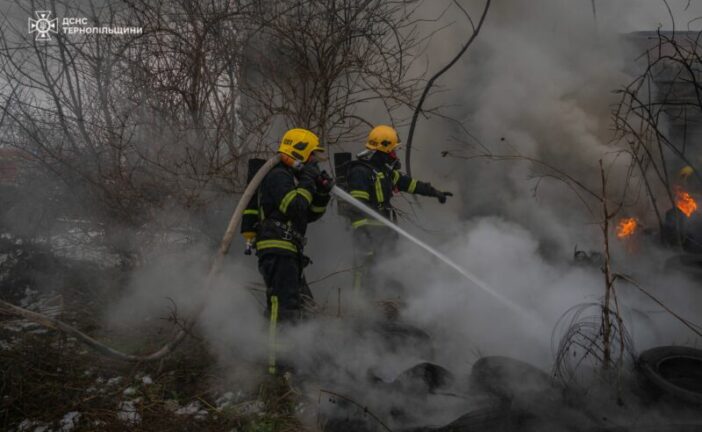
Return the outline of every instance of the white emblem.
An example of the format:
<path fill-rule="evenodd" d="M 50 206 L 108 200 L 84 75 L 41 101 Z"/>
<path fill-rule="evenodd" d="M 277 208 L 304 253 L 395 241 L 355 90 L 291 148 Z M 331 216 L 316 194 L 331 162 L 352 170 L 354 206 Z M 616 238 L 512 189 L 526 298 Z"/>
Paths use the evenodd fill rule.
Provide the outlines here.
<path fill-rule="evenodd" d="M 37 32 L 36 41 L 47 41 L 51 39 L 49 32 L 57 33 L 57 18 L 51 19 L 51 11 L 35 11 L 37 18 L 36 20 L 31 18 L 28 19 L 28 29 L 29 33 Z"/>

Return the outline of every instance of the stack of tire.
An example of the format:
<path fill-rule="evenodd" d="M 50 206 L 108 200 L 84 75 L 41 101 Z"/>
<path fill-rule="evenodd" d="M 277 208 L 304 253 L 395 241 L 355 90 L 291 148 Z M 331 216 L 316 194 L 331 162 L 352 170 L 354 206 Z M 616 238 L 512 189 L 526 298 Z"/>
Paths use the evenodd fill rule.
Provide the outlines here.
<path fill-rule="evenodd" d="M 401 432 L 471 432 L 534 431 L 557 430 L 596 432 L 632 432 L 636 431 L 677 432 L 702 432 L 702 350 L 686 347 L 664 346 L 645 351 L 639 356 L 638 371 L 646 383 L 647 394 L 654 396 L 651 408 L 671 407 L 673 413 L 683 410 L 694 415 L 682 417 L 672 415 L 671 423 L 659 424 L 632 420 L 632 426 L 622 425 L 618 426 L 604 425 L 602 420 L 576 404 L 568 403 L 567 390 L 556 384 L 549 374 L 527 363 L 512 358 L 495 356 L 481 358 L 473 366 L 470 378 L 470 387 L 472 391 L 489 395 L 495 399 L 491 405 L 473 409 L 445 426 L 405 429 Z M 448 371 L 436 365 L 425 363 L 405 371 L 391 386 L 400 388 L 409 393 L 431 393 L 447 384 L 453 377 Z M 378 426 L 365 429 L 348 423 L 327 430 L 336 432 L 341 430 L 376 431 Z"/>

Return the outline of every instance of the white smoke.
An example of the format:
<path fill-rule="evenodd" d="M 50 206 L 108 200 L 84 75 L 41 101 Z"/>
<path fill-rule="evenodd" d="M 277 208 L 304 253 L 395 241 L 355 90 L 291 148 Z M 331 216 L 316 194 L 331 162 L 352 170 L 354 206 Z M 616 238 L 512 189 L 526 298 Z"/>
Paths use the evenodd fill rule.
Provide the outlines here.
<path fill-rule="evenodd" d="M 603 239 L 599 227 L 601 208 L 593 205 L 591 213 L 567 185 L 549 178 L 540 182 L 532 177 L 549 171 L 535 170 L 529 162 L 441 158 L 440 150 L 471 157 L 481 151 L 450 122 L 434 118 L 421 119 L 415 139 L 413 175 L 457 195 L 443 207 L 432 198 L 420 198 L 421 205 L 397 199 L 407 215 L 405 227 L 443 252 L 535 316 L 531 323 L 514 316 L 449 268 L 408 243 L 403 243 L 394 257 L 381 257 L 387 276 L 400 280 L 406 288 L 402 318 L 432 334 L 436 360 L 459 373 L 465 373 L 479 356 L 491 354 L 509 355 L 549 369 L 553 361 L 551 330 L 569 307 L 586 302 L 597 302 L 604 293 L 604 277 L 598 267 L 576 267 L 571 262 L 574 247 L 602 251 Z M 666 6 L 658 1 L 595 2 L 596 18 L 590 2 L 564 2 L 556 0 L 508 1 L 494 1 L 482 33 L 464 59 L 440 81 L 443 88 L 452 91 L 436 95 L 438 102 L 457 106 L 449 113 L 463 121 L 480 142 L 496 154 L 516 154 L 537 158 L 567 173 L 598 193 L 601 189 L 598 159 L 606 159 L 612 195 L 621 188 L 617 181 L 627 161 L 612 158 L 610 110 L 616 98 L 611 92 L 631 80 L 626 71 L 636 54 L 623 40 L 622 33 L 670 26 Z M 362 389 L 369 370 L 387 380 L 413 362 L 431 359 L 388 351 L 381 341 L 355 331 L 349 318 L 351 243 L 345 221 L 331 213 L 309 227 L 310 245 L 307 250 L 314 263 L 307 271 L 309 281 L 340 272 L 311 286 L 327 317 L 301 327 L 291 334 L 287 348 L 302 368 L 315 368 L 319 380 Z M 261 282 L 254 259 L 237 259 L 209 296 L 201 327 L 225 363 L 233 351 L 263 367 L 267 351 L 265 322 L 255 296 L 246 290 L 250 281 Z M 614 271 L 630 274 L 669 306 L 694 321 L 700 315 L 702 296 L 684 276 L 664 273 L 665 253 L 653 248 L 633 258 L 612 238 Z M 202 292 L 189 276 L 203 272 L 203 265 L 187 266 L 178 258 L 164 268 L 135 275 L 132 294 L 115 314 L 123 320 L 125 310 L 141 314 L 172 296 L 177 304 L 191 304 Z M 698 339 L 633 287 L 618 283 L 617 287 L 638 351 L 657 344 L 700 344 Z M 465 24 L 456 24 L 444 38 L 437 37 L 431 48 L 433 71 L 466 40 Z M 670 1 L 676 22 L 683 25 L 702 12 L 702 4 Z M 468 9 L 476 16 L 483 2 L 472 1 Z M 340 310 L 343 321 L 334 318 Z"/>

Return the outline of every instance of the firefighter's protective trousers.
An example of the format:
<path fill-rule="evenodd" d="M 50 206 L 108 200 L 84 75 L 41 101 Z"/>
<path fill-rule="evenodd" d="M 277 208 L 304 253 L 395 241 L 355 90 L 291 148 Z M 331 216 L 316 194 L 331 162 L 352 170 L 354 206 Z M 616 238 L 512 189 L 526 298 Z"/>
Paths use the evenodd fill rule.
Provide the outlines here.
<path fill-rule="evenodd" d="M 302 307 L 301 295 L 310 295 L 302 273 L 304 267 L 309 260 L 304 256 L 303 251 L 306 242 L 305 235 L 308 223 L 318 220 L 324 214 L 330 198 L 328 194 L 319 193 L 313 180 L 305 178 L 298 180 L 294 169 L 280 162 L 264 178 L 255 197 L 251 201 L 244 213 L 241 232 L 255 231 L 257 255 L 259 259 L 259 269 L 267 286 L 268 310 L 271 311 L 271 296 L 277 296 L 280 319 L 284 320 L 290 317 L 289 311 L 298 310 Z"/>

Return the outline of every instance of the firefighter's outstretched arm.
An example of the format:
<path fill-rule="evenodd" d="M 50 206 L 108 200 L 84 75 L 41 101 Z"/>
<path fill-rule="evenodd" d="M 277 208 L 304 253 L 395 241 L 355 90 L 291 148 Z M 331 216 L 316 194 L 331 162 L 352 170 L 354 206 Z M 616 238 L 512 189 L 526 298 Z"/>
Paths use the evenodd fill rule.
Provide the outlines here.
<path fill-rule="evenodd" d="M 401 191 L 424 196 L 436 197 L 442 205 L 444 204 L 449 196 L 453 196 L 452 192 L 447 192 L 441 191 L 435 188 L 429 183 L 416 180 L 398 170 L 393 170 L 393 184 Z"/>

